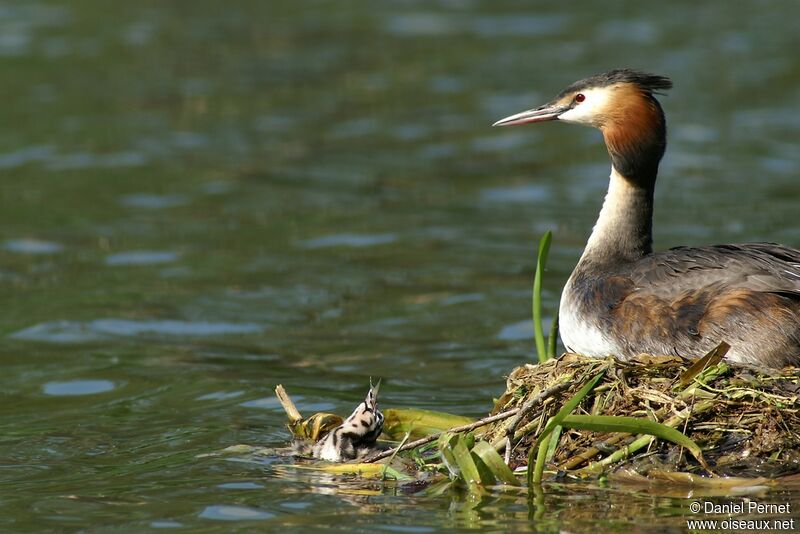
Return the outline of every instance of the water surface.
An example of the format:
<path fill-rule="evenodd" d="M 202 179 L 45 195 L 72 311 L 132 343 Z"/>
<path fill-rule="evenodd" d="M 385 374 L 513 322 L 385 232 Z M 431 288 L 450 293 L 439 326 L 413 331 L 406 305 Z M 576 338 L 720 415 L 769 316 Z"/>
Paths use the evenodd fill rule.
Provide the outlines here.
<path fill-rule="evenodd" d="M 288 528 L 426 532 L 444 528 L 494 530 L 683 529 L 690 500 L 616 485 L 550 486 L 540 509 L 520 496 L 497 495 L 478 501 L 457 494 L 425 498 L 388 484 L 333 481 L 281 467 L 288 460 L 275 453 L 254 462 L 242 457 L 203 456 L 237 444 L 282 448 L 289 438 L 273 387 L 282 382 L 303 412 L 352 410 L 372 377 L 382 377 L 382 407 L 424 407 L 478 417 L 504 389 L 504 374 L 533 356 L 528 320 L 533 251 L 542 231 L 555 230 L 545 295 L 547 314 L 555 313 L 559 290 L 578 256 L 604 196 L 608 166 L 598 132 L 559 124 L 503 130 L 489 128 L 496 119 L 538 105 L 576 79 L 611 67 L 633 66 L 672 76 L 676 87 L 663 100 L 670 124 L 670 144 L 657 191 L 656 246 L 769 239 L 800 247 L 796 213 L 800 194 L 800 76 L 793 2 L 752 3 L 734 11 L 726 1 L 649 4 L 623 1 L 598 4 L 446 1 L 368 2 L 155 2 L 121 3 L 29 0 L 0 4 L 0 96 L 0 267 L 1 432 L 0 527 L 6 530 L 142 531 L 161 529 L 220 531 Z M 800 504 L 797 490 L 785 489 L 762 499 Z"/>

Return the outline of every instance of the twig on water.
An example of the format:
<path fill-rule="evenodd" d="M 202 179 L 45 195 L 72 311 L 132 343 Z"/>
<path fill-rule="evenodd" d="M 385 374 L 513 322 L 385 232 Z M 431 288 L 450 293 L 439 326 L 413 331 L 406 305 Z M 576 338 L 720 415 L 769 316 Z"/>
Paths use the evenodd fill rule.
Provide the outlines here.
<path fill-rule="evenodd" d="M 571 386 L 569 382 L 565 382 L 546 389 L 527 402 L 523 406 L 480 419 L 475 422 L 451 428 L 445 431 L 436 433 L 385 451 L 369 456 L 362 461 L 365 463 L 371 463 L 393 455 L 399 452 L 416 448 L 434 441 L 438 439 L 442 434 L 452 432 L 452 433 L 467 432 L 488 424 L 515 416 L 523 410 L 528 411 L 545 400 L 557 394 Z"/>
<path fill-rule="evenodd" d="M 286 413 L 291 425 L 295 425 L 298 421 L 302 420 L 302 416 L 289 396 L 286 392 L 283 386 L 280 384 L 276 386 L 275 391 L 277 397 L 281 405 Z"/>
<path fill-rule="evenodd" d="M 509 423 L 506 429 L 506 456 L 510 456 L 510 450 L 514 446 L 515 432 L 518 426 L 527 413 L 537 406 L 541 404 L 547 399 L 569 388 L 571 382 L 562 382 L 542 391 L 541 393 L 529 399 L 523 405 L 517 409 L 518 411 L 514 417 Z"/>

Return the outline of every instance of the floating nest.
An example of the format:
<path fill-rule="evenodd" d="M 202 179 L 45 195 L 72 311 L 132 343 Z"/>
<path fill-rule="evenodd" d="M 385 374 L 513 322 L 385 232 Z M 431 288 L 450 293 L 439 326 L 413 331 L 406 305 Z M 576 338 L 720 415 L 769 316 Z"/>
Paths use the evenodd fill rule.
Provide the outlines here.
<path fill-rule="evenodd" d="M 548 470 L 594 474 L 612 472 L 623 468 L 638 475 L 665 471 L 706 474 L 709 466 L 713 474 L 744 477 L 766 476 L 772 478 L 800 471 L 800 368 L 791 368 L 770 372 L 721 362 L 701 370 L 694 369 L 692 362 L 676 357 L 640 356 L 628 361 L 591 358 L 569 353 L 541 364 L 528 364 L 515 368 L 508 377 L 506 391 L 495 403 L 494 414 L 521 407 L 549 388 L 562 387 L 559 392 L 516 420 L 506 419 L 489 425 L 481 436 L 501 450 L 503 440 L 512 445 L 505 454 L 511 468 L 527 465 L 530 448 L 537 445 L 537 437 L 548 421 L 587 381 L 604 370 L 603 377 L 572 413 L 591 415 L 629 416 L 649 419 L 675 428 L 699 445 L 708 464 L 705 468 L 681 447 L 667 441 L 621 433 L 602 433 L 564 428 L 549 458 Z"/>
<path fill-rule="evenodd" d="M 538 483 L 545 476 L 580 478 L 609 476 L 617 480 L 645 484 L 657 481 L 729 491 L 731 487 L 800 474 L 800 368 L 766 371 L 721 361 L 727 347 L 724 343 L 699 360 L 642 355 L 625 362 L 614 358 L 598 359 L 568 353 L 540 364 L 528 364 L 515 368 L 508 377 L 506 390 L 496 402 L 491 414 L 476 421 L 449 414 L 420 410 L 386 409 L 382 435 L 398 446 L 388 450 L 372 441 L 354 463 L 323 466 L 330 473 L 353 473 L 363 476 L 389 476 L 398 480 L 432 480 L 426 473 L 448 474 L 451 481 L 471 488 L 501 484 L 519 485 L 516 475 L 527 472 L 530 483 Z M 317 457 L 314 446 L 358 415 L 358 407 L 346 422 L 335 414 L 315 414 L 304 420 L 280 385 L 275 390 L 288 414 L 290 430 L 297 440 L 312 447 L 294 447 L 295 455 Z"/>

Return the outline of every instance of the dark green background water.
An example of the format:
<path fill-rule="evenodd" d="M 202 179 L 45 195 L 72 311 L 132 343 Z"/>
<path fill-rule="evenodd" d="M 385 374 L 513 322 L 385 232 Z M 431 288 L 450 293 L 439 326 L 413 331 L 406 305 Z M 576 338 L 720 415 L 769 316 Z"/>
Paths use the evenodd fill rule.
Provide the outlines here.
<path fill-rule="evenodd" d="M 532 358 L 529 292 L 535 242 L 546 228 L 556 232 L 545 293 L 548 315 L 556 310 L 559 290 L 579 255 L 603 198 L 609 166 L 597 131 L 557 124 L 491 130 L 496 119 L 542 103 L 575 79 L 613 67 L 636 67 L 673 77 L 675 88 L 663 101 L 670 123 L 670 143 L 657 194 L 656 246 L 767 239 L 800 246 L 800 48 L 795 2 L 625 2 L 401 1 L 125 2 L 31 0 L 0 3 L 0 363 L 0 529 L 7 530 L 143 531 L 160 528 L 217 530 L 299 528 L 425 532 L 443 528 L 513 529 L 683 526 L 689 500 L 651 497 L 627 488 L 550 488 L 544 520 L 533 522 L 524 498 L 418 497 L 377 485 L 370 491 L 275 466 L 287 459 L 196 458 L 235 444 L 283 447 L 289 436 L 272 388 L 282 382 L 304 413 L 351 410 L 365 392 L 369 377 L 383 377 L 382 407 L 422 407 L 474 416 L 486 414 L 511 368 Z M 797 492 L 764 497 L 775 502 L 799 499 Z"/>

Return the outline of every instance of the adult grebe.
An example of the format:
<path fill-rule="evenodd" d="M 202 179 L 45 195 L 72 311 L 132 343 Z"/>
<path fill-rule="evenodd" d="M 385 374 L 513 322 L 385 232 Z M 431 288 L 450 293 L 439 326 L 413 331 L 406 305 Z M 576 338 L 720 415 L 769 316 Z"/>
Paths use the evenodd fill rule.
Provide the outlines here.
<path fill-rule="evenodd" d="M 583 253 L 563 290 L 559 311 L 560 335 L 567 350 L 598 357 L 613 355 L 626 359 L 640 353 L 665 354 L 699 357 L 723 340 L 731 345 L 726 359 L 768 368 L 800 363 L 800 251 L 777 244 L 767 243 L 719 245 L 694 248 L 680 247 L 657 253 L 652 252 L 653 195 L 659 162 L 666 148 L 666 128 L 663 110 L 653 94 L 672 87 L 670 79 L 629 69 L 614 70 L 575 82 L 544 106 L 519 113 L 496 122 L 495 127 L 556 120 L 596 127 L 602 132 L 612 164 L 609 187 L 603 206 Z"/>

